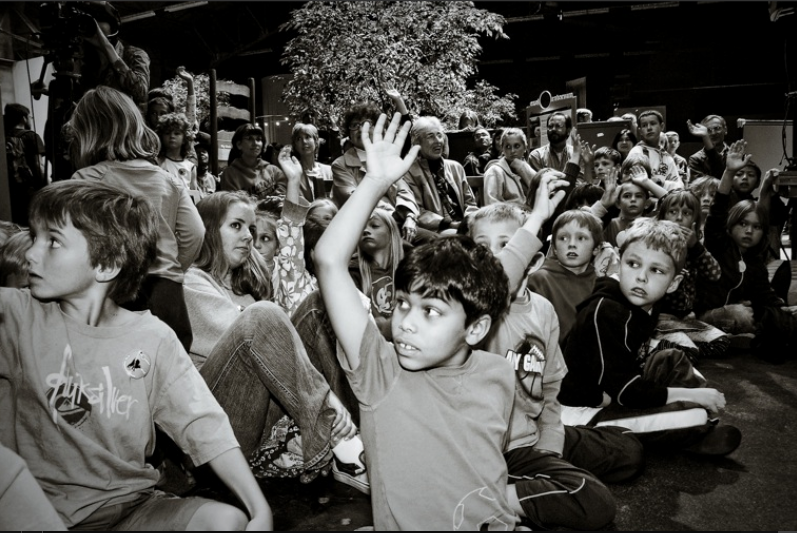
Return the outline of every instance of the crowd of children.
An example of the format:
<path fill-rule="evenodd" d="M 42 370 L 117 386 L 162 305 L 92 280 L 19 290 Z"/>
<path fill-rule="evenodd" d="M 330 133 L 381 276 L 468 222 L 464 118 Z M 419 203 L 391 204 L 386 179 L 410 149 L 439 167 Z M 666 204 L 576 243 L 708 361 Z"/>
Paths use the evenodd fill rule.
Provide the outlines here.
<path fill-rule="evenodd" d="M 655 110 L 639 113 L 640 143 L 632 147 L 590 147 L 562 116 L 555 119 L 554 139 L 564 152 L 530 158 L 524 131 L 508 127 L 500 136 L 500 153 L 484 165 L 484 196 L 477 202 L 460 163 L 447 158 L 447 140 L 437 118 L 410 116 L 397 93 L 389 92 L 399 111 L 390 119 L 372 104 L 357 104 L 343 117 L 351 148 L 329 166 L 318 162 L 319 134 L 314 125 L 299 123 L 274 164 L 263 159 L 264 132 L 250 123 L 236 128 L 228 166 L 218 178 L 209 172 L 206 146 L 196 142 L 196 118 L 175 112 L 169 98 L 155 92 L 146 116 L 121 92 L 102 86 L 85 93 L 68 125 L 75 175 L 38 191 L 31 201 L 28 228 L 6 223 L 0 229 L 0 490 L 0 524 L 7 529 L 272 529 L 274 516 L 256 478 L 297 477 L 307 484 L 325 474 L 371 495 L 374 529 L 441 529 L 604 528 L 617 511 L 609 484 L 640 476 L 647 450 L 726 456 L 741 444 L 741 431 L 720 421 L 727 397 L 708 385 L 698 367 L 704 359 L 726 356 L 741 336 L 749 339 L 752 355 L 780 363 L 797 347 L 797 310 L 768 278 L 770 221 L 783 215 L 775 171 L 764 176 L 740 140 L 723 149 L 721 176 L 693 175 L 666 148 L 663 117 Z M 161 491 L 170 464 L 196 474 L 193 484 L 218 478 L 241 503 L 237 506 L 194 496 L 181 497 Z M 711 114 L 695 132 L 715 156 L 707 125 L 718 119 Z M 48 508 L 25 512 L 26 503 Z M 617 146 L 634 134 L 626 130 Z"/>

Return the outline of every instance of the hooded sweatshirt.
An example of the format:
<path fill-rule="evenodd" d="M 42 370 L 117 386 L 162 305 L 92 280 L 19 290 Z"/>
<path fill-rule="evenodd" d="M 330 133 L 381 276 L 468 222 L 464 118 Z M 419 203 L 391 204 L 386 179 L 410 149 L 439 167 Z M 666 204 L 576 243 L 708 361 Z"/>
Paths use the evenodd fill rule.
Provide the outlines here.
<path fill-rule="evenodd" d="M 562 383 L 559 399 L 562 405 L 596 407 L 601 404 L 605 391 L 616 404 L 630 408 L 646 408 L 664 406 L 667 399 L 667 388 L 642 379 L 642 375 L 646 354 L 647 342 L 653 332 L 658 318 L 655 311 L 651 314 L 629 302 L 620 289 L 619 282 L 607 276 L 597 280 L 594 291 L 590 297 L 578 306 L 577 320 L 568 338 L 564 353 L 566 364 L 569 370 Z"/>
<path fill-rule="evenodd" d="M 544 297 L 552 303 L 559 320 L 560 328 L 559 345 L 564 346 L 567 335 L 575 323 L 577 315 L 577 306 L 591 294 L 594 288 L 597 277 L 593 265 L 589 265 L 586 271 L 581 274 L 576 274 L 565 268 L 555 257 L 548 257 L 541 268 L 529 276 L 528 287 L 531 291 Z"/>

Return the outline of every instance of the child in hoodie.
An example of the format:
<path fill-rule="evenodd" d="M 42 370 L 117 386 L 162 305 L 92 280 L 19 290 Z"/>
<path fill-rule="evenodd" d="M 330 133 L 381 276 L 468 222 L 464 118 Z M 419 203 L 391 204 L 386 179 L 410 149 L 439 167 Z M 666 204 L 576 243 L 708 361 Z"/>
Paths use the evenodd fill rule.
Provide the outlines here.
<path fill-rule="evenodd" d="M 533 292 L 545 298 L 552 303 L 558 317 L 560 326 L 559 345 L 563 346 L 566 337 L 576 320 L 576 306 L 590 295 L 594 287 L 597 275 L 592 262 L 604 242 L 601 222 L 596 216 L 585 210 L 574 209 L 566 211 L 557 217 L 552 227 L 552 255 L 547 257 L 542 267 L 531 274 L 528 279 L 528 288 Z"/>
<path fill-rule="evenodd" d="M 674 349 L 654 351 L 650 349 L 650 339 L 658 318 L 657 304 L 666 294 L 674 292 L 680 284 L 687 253 L 686 238 L 674 222 L 643 219 L 634 223 L 627 231 L 620 248 L 621 259 L 617 278 L 607 276 L 598 281 L 592 295 L 579 305 L 579 312 L 564 351 L 568 372 L 563 381 L 558 399 L 564 406 L 602 408 L 595 418 L 632 429 L 645 445 L 712 455 L 727 455 L 740 444 L 741 434 L 737 428 L 717 424 L 718 411 L 725 407 L 725 396 L 715 389 L 705 387 L 705 379 L 694 370 L 683 351 Z"/>

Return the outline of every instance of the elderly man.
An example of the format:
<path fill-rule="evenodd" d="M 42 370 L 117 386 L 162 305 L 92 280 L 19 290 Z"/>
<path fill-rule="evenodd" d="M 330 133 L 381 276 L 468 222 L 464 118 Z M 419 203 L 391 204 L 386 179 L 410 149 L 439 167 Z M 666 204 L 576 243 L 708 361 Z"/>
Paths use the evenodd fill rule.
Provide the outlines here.
<path fill-rule="evenodd" d="M 704 147 L 689 157 L 688 164 L 692 174 L 692 179 L 707 175 L 720 179 L 725 169 L 725 155 L 729 146 L 724 142 L 727 134 L 727 126 L 724 118 L 717 115 L 708 115 L 697 125 L 687 122 L 690 133 L 695 136 L 701 138 Z"/>
<path fill-rule="evenodd" d="M 490 134 L 486 128 L 478 127 L 473 133 L 473 151 L 469 152 L 462 163 L 467 176 L 483 176 L 487 163 L 493 158 L 490 149 L 492 141 Z"/>
<path fill-rule="evenodd" d="M 427 230 L 439 232 L 458 229 L 467 214 L 478 209 L 474 195 L 467 182 L 465 170 L 459 162 L 443 158 L 446 139 L 442 124 L 436 117 L 421 117 L 415 120 L 411 132 L 412 144 L 421 146 L 418 156 L 406 174 L 402 178 L 412 191 L 420 211 L 417 225 Z"/>

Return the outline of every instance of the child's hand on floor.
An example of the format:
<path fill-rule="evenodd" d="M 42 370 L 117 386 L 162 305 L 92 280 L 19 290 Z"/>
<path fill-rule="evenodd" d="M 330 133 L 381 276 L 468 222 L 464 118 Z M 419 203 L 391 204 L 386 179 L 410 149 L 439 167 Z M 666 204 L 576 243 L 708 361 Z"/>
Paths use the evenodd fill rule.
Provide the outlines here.
<path fill-rule="evenodd" d="M 394 113 L 393 118 L 383 135 L 386 118 L 386 114 L 381 114 L 373 130 L 373 142 L 369 134 L 373 127 L 368 121 L 363 125 L 361 134 L 366 153 L 366 162 L 368 171 L 366 177 L 380 182 L 386 189 L 406 173 L 416 158 L 420 149 L 420 145 L 413 145 L 405 157 L 401 158 L 400 154 L 411 125 L 409 121 L 399 128 L 401 117 L 400 113 Z"/>
<path fill-rule="evenodd" d="M 694 389 L 690 389 L 692 392 L 692 400 L 708 410 L 710 418 L 716 418 L 720 410 L 724 409 L 726 404 L 724 394 L 713 388 L 698 388 Z"/>

